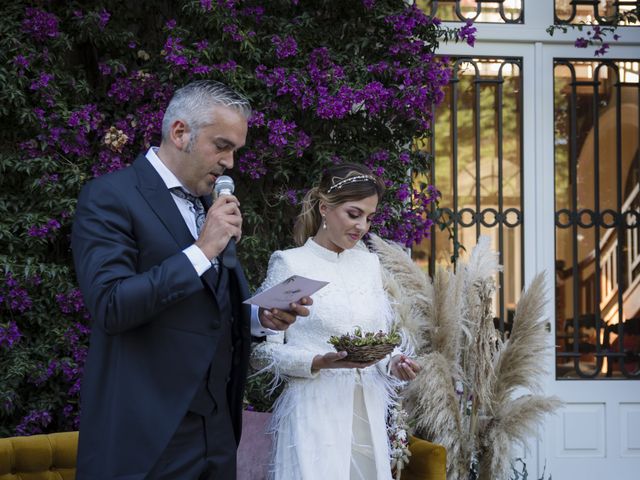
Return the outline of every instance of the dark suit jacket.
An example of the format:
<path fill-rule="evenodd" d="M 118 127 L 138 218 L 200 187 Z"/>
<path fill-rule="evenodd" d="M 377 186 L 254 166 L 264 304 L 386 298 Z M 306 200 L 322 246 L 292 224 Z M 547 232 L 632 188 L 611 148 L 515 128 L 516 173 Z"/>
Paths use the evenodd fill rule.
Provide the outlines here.
<path fill-rule="evenodd" d="M 92 319 L 92 334 L 83 378 L 78 466 L 78 479 L 142 479 L 155 463 L 184 415 L 214 355 L 220 326 L 219 309 L 214 291 L 197 274 L 182 250 L 195 242 L 166 186 L 146 158 L 140 156 L 131 167 L 90 181 L 80 193 L 72 234 L 72 249 L 79 284 Z M 242 400 L 250 346 L 249 309 L 240 302 L 249 296 L 246 280 L 239 264 L 230 274 L 230 290 L 233 307 L 233 349 L 232 374 L 226 392 L 214 392 L 228 397 L 236 441 L 240 441 Z"/>

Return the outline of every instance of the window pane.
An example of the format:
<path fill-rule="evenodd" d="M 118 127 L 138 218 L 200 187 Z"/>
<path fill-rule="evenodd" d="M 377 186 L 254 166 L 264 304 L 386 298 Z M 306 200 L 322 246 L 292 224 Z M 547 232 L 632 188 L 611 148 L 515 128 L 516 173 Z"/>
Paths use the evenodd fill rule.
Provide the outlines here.
<path fill-rule="evenodd" d="M 504 266 L 504 272 L 497 275 L 496 282 L 499 287 L 494 306 L 496 323 L 508 331 L 515 304 L 522 287 L 522 207 L 521 144 L 522 132 L 521 61 L 517 59 L 457 59 L 454 64 L 454 72 L 444 100 L 435 111 L 434 139 L 424 148 L 433 154 L 433 182 L 442 194 L 440 206 L 444 213 L 440 220 L 448 222 L 449 229 L 434 228 L 431 238 L 414 248 L 413 255 L 416 262 L 433 272 L 437 264 L 449 264 L 458 243 L 469 252 L 475 245 L 479 235 L 487 235 L 492 238 L 493 246 L 501 255 L 500 261 Z M 416 182 L 428 180 L 418 177 Z"/>
<path fill-rule="evenodd" d="M 562 378 L 640 378 L 640 257 L 638 253 L 638 236 L 640 231 L 639 160 L 638 146 L 640 117 L 638 98 L 638 62 L 595 62 L 557 60 L 554 68 L 555 135 L 556 295 L 557 377 Z"/>
<path fill-rule="evenodd" d="M 435 16 L 445 21 L 464 21 L 470 18 L 476 22 L 497 23 L 523 23 L 523 6 L 524 0 L 499 0 L 495 1 L 481 0 L 418 0 L 417 5 L 430 15 Z"/>
<path fill-rule="evenodd" d="M 555 11 L 556 23 L 572 23 L 603 24 L 611 21 L 619 13 L 632 10 L 640 6 L 640 2 L 613 0 L 555 0 Z M 626 20 L 621 24 L 630 25 Z M 637 22 L 632 25 L 638 25 Z"/>

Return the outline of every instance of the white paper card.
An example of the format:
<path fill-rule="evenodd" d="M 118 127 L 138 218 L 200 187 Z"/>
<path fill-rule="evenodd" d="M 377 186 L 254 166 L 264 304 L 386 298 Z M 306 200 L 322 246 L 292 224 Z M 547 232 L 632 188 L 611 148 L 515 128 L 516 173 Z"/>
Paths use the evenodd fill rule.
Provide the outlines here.
<path fill-rule="evenodd" d="M 291 303 L 297 302 L 303 297 L 312 295 L 330 282 L 319 281 L 296 275 L 294 275 L 271 288 L 256 295 L 244 301 L 243 303 L 251 304 L 268 309 L 276 308 L 283 310 L 289 310 Z"/>

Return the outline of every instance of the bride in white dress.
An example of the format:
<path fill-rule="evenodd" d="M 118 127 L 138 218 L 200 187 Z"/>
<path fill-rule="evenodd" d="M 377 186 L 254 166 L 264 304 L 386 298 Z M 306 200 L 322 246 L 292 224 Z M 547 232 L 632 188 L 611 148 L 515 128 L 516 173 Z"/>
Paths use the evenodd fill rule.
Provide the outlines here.
<path fill-rule="evenodd" d="M 369 251 L 360 240 L 368 232 L 371 220 L 384 190 L 383 182 L 362 165 L 344 164 L 328 168 L 319 185 L 308 191 L 295 227 L 295 238 L 300 247 L 273 253 L 262 291 L 295 274 L 330 283 L 314 295 L 310 316 L 299 318 L 286 332 L 280 332 L 254 347 L 251 361 L 256 368 L 273 371 L 277 381 L 285 380 L 286 386 L 274 409 L 275 446 L 270 475 L 277 480 L 391 480 L 389 445 L 386 430 L 386 411 L 393 399 L 393 388 L 399 381 L 413 380 L 419 366 L 400 352 L 372 365 L 345 361 L 346 352 L 337 353 L 328 341 L 331 336 L 353 332 L 357 326 L 364 331 L 389 331 L 395 319 L 382 286 L 381 268 L 377 256 Z"/>

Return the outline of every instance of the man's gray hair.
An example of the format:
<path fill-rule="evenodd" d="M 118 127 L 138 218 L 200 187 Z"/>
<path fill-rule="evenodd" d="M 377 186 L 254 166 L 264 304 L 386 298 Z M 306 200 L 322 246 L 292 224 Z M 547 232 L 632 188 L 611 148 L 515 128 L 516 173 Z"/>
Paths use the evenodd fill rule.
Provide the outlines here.
<path fill-rule="evenodd" d="M 248 119 L 251 114 L 251 107 L 248 99 L 221 82 L 210 80 L 200 80 L 188 84 L 175 92 L 165 112 L 162 123 L 162 140 L 169 139 L 171 125 L 177 120 L 182 120 L 191 128 L 190 144 L 194 141 L 200 127 L 212 124 L 215 120 L 212 116 L 211 111 L 213 107 L 218 105 L 234 109 Z"/>

